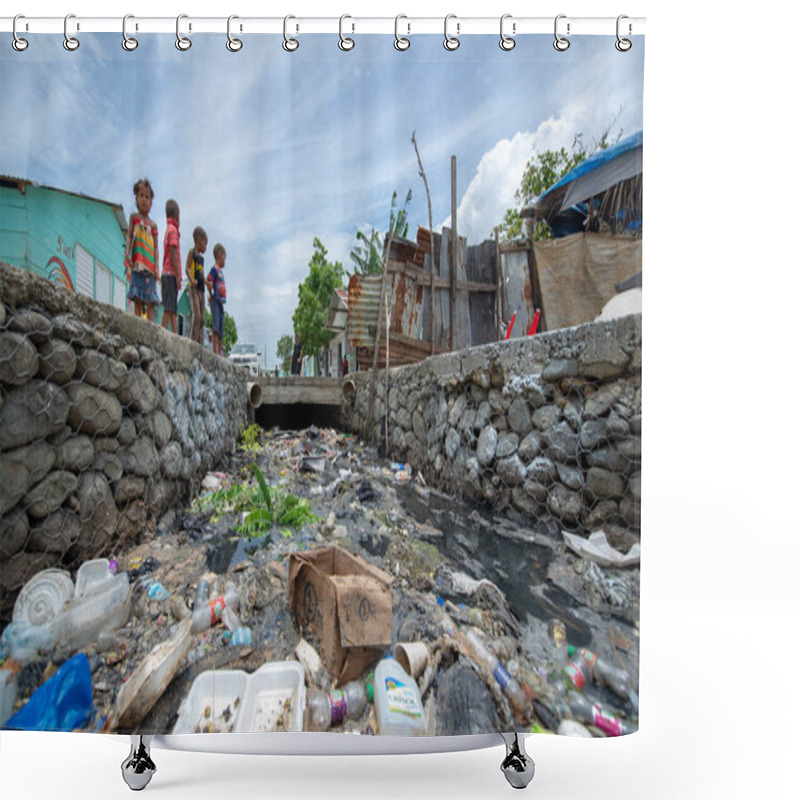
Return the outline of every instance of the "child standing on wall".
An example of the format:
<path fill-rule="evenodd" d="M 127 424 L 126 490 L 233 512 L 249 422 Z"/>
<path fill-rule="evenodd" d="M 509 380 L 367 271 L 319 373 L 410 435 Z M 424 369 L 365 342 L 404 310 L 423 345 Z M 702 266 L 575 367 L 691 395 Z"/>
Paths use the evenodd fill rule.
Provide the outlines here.
<path fill-rule="evenodd" d="M 130 217 L 126 240 L 125 258 L 126 274 L 129 284 L 128 299 L 134 301 L 134 313 L 138 316 L 146 316 L 152 322 L 154 313 L 154 307 L 160 302 L 156 287 L 156 281 L 158 277 L 158 232 L 156 223 L 149 217 L 154 195 L 151 185 L 146 177 L 136 182 L 133 188 L 137 209 Z"/>
<path fill-rule="evenodd" d="M 205 322 L 205 298 L 206 286 L 204 274 L 204 254 L 206 250 L 208 238 L 206 233 L 202 227 L 196 226 L 193 232 L 194 246 L 187 255 L 185 270 L 189 285 L 189 296 L 191 311 L 190 339 L 202 346 Z"/>
<path fill-rule="evenodd" d="M 223 271 L 226 260 L 226 252 L 222 244 L 216 243 L 213 249 L 215 264 L 211 269 L 206 280 L 209 293 L 212 322 L 212 349 L 215 354 L 223 356 L 222 342 L 224 325 L 224 305 L 226 301 L 226 289 Z"/>
<path fill-rule="evenodd" d="M 169 199 L 166 203 L 167 228 L 164 240 L 164 258 L 162 270 L 161 286 L 163 309 L 162 326 L 178 334 L 177 319 L 177 299 L 181 284 L 180 261 L 179 205 L 174 199 Z"/>

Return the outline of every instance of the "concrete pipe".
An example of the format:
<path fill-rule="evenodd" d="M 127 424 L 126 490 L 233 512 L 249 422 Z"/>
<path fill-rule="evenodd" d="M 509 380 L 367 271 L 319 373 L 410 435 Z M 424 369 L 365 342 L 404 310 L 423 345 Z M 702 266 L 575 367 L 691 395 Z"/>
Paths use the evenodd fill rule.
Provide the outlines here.
<path fill-rule="evenodd" d="M 262 391 L 259 383 L 247 383 L 247 394 L 248 402 L 253 409 L 258 408 L 262 402 Z"/>
<path fill-rule="evenodd" d="M 347 379 L 343 382 L 342 389 L 342 398 L 352 405 L 354 403 L 356 394 L 356 387 L 354 381 L 351 379 Z"/>

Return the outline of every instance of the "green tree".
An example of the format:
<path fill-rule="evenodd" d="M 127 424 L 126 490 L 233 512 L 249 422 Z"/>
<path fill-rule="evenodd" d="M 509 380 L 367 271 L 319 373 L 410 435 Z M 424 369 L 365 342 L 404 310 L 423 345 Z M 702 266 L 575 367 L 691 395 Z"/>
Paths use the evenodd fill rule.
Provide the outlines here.
<path fill-rule="evenodd" d="M 304 355 L 312 355 L 327 347 L 334 336 L 333 332 L 324 330 L 333 290 L 342 286 L 343 268 L 341 262 L 332 262 L 327 259 L 328 252 L 319 239 L 315 237 L 313 254 L 309 263 L 309 274 L 298 289 L 298 304 L 293 315 L 294 330 L 303 346 Z"/>
<path fill-rule="evenodd" d="M 610 137 L 611 125 L 603 133 L 590 153 L 584 146 L 581 133 L 576 134 L 570 153 L 563 147 L 559 150 L 548 150 L 534 154 L 525 167 L 519 187 L 515 194 L 516 207 L 507 209 L 502 222 L 498 227 L 501 241 L 507 241 L 524 236 L 523 221 L 520 215 L 520 209 L 533 204 L 535 200 L 588 157 L 598 151 L 606 148 L 620 139 L 622 135 L 621 128 L 612 141 Z M 538 221 L 532 235 L 534 241 L 552 238 L 552 234 L 548 225 L 542 221 Z"/>
<path fill-rule="evenodd" d="M 227 356 L 233 346 L 238 340 L 238 334 L 236 324 L 234 318 L 228 313 L 224 311 L 223 328 L 223 335 L 222 342 L 224 354 Z M 205 327 L 210 337 L 212 328 L 212 318 L 210 310 L 206 309 L 205 314 Z"/>
<path fill-rule="evenodd" d="M 354 273 L 346 273 L 366 275 L 381 273 L 383 268 L 383 257 L 384 235 L 374 227 L 369 234 L 359 230 L 356 235 L 356 245 L 351 251 L 350 256 L 355 266 Z M 393 192 L 390 208 L 389 230 L 394 230 L 395 235 L 407 238 L 409 228 L 408 209 L 412 199 L 412 190 L 409 188 L 402 208 L 397 212 L 397 190 Z"/>
<path fill-rule="evenodd" d="M 280 337 L 277 343 L 277 355 L 280 365 L 281 374 L 289 374 L 291 363 L 291 357 L 293 349 L 293 337 L 287 334 Z"/>

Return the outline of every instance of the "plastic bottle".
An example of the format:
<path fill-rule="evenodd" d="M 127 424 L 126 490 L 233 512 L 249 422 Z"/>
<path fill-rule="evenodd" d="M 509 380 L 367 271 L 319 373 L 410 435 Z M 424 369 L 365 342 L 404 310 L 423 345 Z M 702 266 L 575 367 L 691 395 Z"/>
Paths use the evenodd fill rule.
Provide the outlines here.
<path fill-rule="evenodd" d="M 228 627 L 233 630 L 241 626 L 235 611 L 239 606 L 240 599 L 237 589 L 231 584 L 227 584 L 224 595 L 215 597 L 209 601 L 202 603 L 194 608 L 192 616 L 191 632 L 195 634 L 207 630 L 218 622 L 226 618 L 229 623 Z"/>
<path fill-rule="evenodd" d="M 365 688 L 357 680 L 347 684 L 340 690 L 333 690 L 327 693 L 317 690 L 311 690 L 308 695 L 306 705 L 308 717 L 307 726 L 309 731 L 326 731 L 333 725 L 342 722 L 345 718 L 356 719 L 360 717 L 366 708 L 368 700 Z"/>
<path fill-rule="evenodd" d="M 566 700 L 573 714 L 579 721 L 587 723 L 596 727 L 613 737 L 632 733 L 637 730 L 636 726 L 619 718 L 612 713 L 604 709 L 598 704 L 593 703 L 583 695 L 577 692 L 571 692 Z"/>
<path fill-rule="evenodd" d="M 379 663 L 374 676 L 374 702 L 379 734 L 384 735 L 425 735 L 428 727 L 417 683 L 401 667 L 395 659 L 387 657 Z"/>
<path fill-rule="evenodd" d="M 491 673 L 507 697 L 512 708 L 517 714 L 525 715 L 528 706 L 523 689 L 517 680 L 512 677 L 484 642 L 480 632 L 472 628 L 467 631 L 465 638 L 467 655 Z"/>
<path fill-rule="evenodd" d="M 208 581 L 204 579 L 200 579 L 196 587 L 193 608 L 196 609 L 202 604 L 207 602 L 210 594 L 210 586 Z"/>
<path fill-rule="evenodd" d="M 620 697 L 629 699 L 638 711 L 638 698 L 633 690 L 630 675 L 624 670 L 600 658 L 590 650 L 585 648 L 578 651 L 578 656 L 587 681 L 592 680 L 599 684 L 607 687 Z M 577 649 L 571 644 L 568 648 L 568 655 L 572 658 Z"/>

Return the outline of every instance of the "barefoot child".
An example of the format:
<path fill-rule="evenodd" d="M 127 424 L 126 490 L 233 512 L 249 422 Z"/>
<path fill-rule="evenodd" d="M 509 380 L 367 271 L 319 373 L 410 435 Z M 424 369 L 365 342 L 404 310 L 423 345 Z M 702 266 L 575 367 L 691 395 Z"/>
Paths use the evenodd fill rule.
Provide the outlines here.
<path fill-rule="evenodd" d="M 166 204 L 167 229 L 164 240 L 164 257 L 161 281 L 161 288 L 163 308 L 162 325 L 165 329 L 171 329 L 173 333 L 178 333 L 177 320 L 177 299 L 181 284 L 180 261 L 180 242 L 179 223 L 180 215 L 178 203 L 173 199 L 169 199 Z"/>
<path fill-rule="evenodd" d="M 126 241 L 125 259 L 126 273 L 130 286 L 127 299 L 134 301 L 134 313 L 138 316 L 146 315 L 149 320 L 153 321 L 154 307 L 159 301 L 156 286 L 158 275 L 158 233 L 156 223 L 149 217 L 154 195 L 148 179 L 144 178 L 137 181 L 133 188 L 137 209 L 130 217 Z"/>
<path fill-rule="evenodd" d="M 212 318 L 212 349 L 215 354 L 223 356 L 222 340 L 224 329 L 224 305 L 226 301 L 226 289 L 223 271 L 226 259 L 226 252 L 222 244 L 216 243 L 213 249 L 215 264 L 211 269 L 206 280 L 209 293 Z"/>
<path fill-rule="evenodd" d="M 205 298 L 206 286 L 204 272 L 204 254 L 206 250 L 208 238 L 206 233 L 202 227 L 196 226 L 193 232 L 194 246 L 187 255 L 185 271 L 189 284 L 189 296 L 191 312 L 190 339 L 202 346 L 204 342 L 205 310 Z"/>

